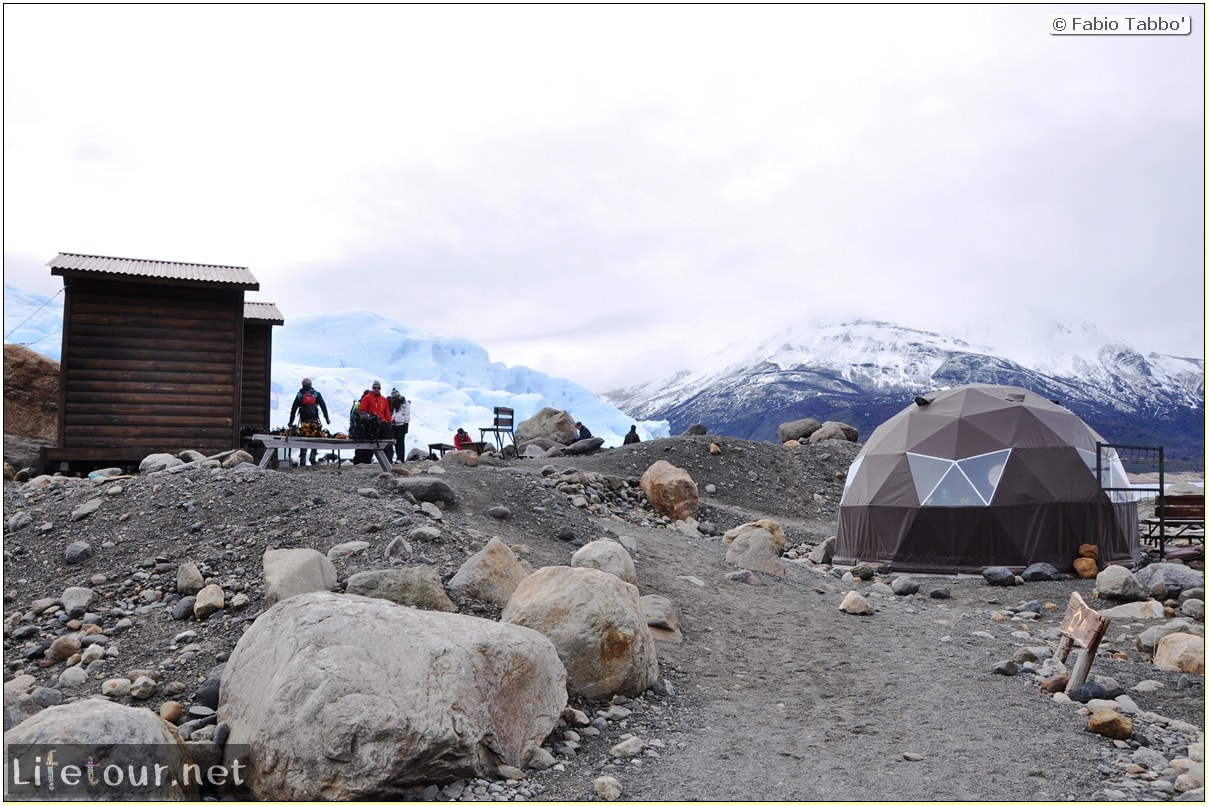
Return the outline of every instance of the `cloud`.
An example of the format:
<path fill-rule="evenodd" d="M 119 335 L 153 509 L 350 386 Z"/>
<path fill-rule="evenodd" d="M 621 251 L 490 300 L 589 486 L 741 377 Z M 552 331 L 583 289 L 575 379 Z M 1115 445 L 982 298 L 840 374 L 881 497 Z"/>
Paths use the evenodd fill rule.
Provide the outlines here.
<path fill-rule="evenodd" d="M 1037 305 L 1088 318 L 1143 350 L 1203 355 L 1204 283 L 1203 32 L 1186 37 L 1052 37 L 1048 8 L 1014 7 L 672 7 L 312 7 L 78 7 L 71 16 L 32 5 L 6 9 L 6 249 L 46 259 L 70 251 L 248 266 L 286 316 L 369 308 L 429 332 L 463 336 L 488 347 L 496 360 L 528 364 L 600 390 L 682 368 L 696 357 L 744 341 L 756 343 L 787 324 L 865 316 L 938 331 L 970 321 L 1024 322 L 1012 310 Z M 57 56 L 47 61 L 38 48 L 54 34 Z"/>

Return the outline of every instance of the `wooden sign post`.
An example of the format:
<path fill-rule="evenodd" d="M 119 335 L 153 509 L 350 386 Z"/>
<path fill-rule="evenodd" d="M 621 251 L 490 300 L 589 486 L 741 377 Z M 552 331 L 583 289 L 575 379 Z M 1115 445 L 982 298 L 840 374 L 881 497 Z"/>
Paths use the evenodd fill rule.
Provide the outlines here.
<path fill-rule="evenodd" d="M 1060 629 L 1063 637 L 1059 649 L 1058 661 L 1065 663 L 1072 646 L 1076 644 L 1082 648 L 1065 690 L 1068 693 L 1074 688 L 1086 681 L 1096 651 L 1110 624 L 1110 620 L 1103 618 L 1082 599 L 1078 592 L 1072 592 Z"/>

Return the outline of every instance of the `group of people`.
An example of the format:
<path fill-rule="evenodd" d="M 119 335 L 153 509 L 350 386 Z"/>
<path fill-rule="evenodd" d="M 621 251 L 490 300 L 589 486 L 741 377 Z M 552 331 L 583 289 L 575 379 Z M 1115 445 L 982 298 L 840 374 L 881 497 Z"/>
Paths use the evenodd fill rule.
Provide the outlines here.
<path fill-rule="evenodd" d="M 374 381 L 370 389 L 365 390 L 361 398 L 353 404 L 350 414 L 350 434 L 352 430 L 352 423 L 358 419 L 361 413 L 371 414 L 376 420 L 379 434 L 385 433 L 388 428 L 393 442 L 384 447 L 384 452 L 389 460 L 403 462 L 406 457 L 405 441 L 409 428 L 411 413 L 410 404 L 397 388 L 392 388 L 389 397 L 382 395 L 380 381 Z"/>
<path fill-rule="evenodd" d="M 411 415 L 410 404 L 398 389 L 392 389 L 389 398 L 381 394 L 381 382 L 374 381 L 370 389 L 366 389 L 361 397 L 354 403 L 350 412 L 350 437 L 360 422 L 360 412 L 372 414 L 371 421 L 376 425 L 375 436 L 389 428 L 392 442 L 383 448 L 389 460 L 405 461 L 405 443 Z M 304 378 L 291 407 L 288 424 L 292 428 L 295 417 L 299 418 L 300 435 L 306 437 L 323 436 L 319 423 L 320 412 L 329 426 L 331 421 L 326 404 L 321 393 L 314 389 L 311 378 Z M 311 465 L 317 464 L 317 450 L 313 449 L 309 451 Z M 306 467 L 308 451 L 302 450 L 300 464 Z M 360 458 L 367 462 L 373 459 L 354 455 L 354 463 Z"/>
<path fill-rule="evenodd" d="M 350 414 L 350 437 L 358 429 L 364 412 L 373 416 L 369 418 L 382 432 L 389 428 L 393 439 L 384 449 L 388 459 L 401 462 L 406 460 L 405 445 L 411 414 L 410 402 L 396 388 L 392 388 L 389 397 L 381 395 L 381 383 L 376 380 L 353 405 Z M 314 389 L 311 378 L 304 378 L 291 407 L 288 424 L 292 428 L 295 417 L 299 418 L 300 436 L 317 437 L 323 434 L 320 424 L 320 415 L 330 425 L 328 410 L 321 393 Z M 452 440 L 456 451 L 473 448 L 473 440 L 464 428 L 458 428 Z M 633 424 L 623 440 L 626 445 L 641 441 Z M 591 432 L 582 422 L 576 421 L 579 440 L 592 438 Z M 317 449 L 309 450 L 311 465 L 317 464 Z M 372 461 L 372 456 L 355 456 L 354 463 Z M 306 466 L 308 452 L 304 448 L 301 452 L 300 465 Z M 360 454 L 369 452 L 355 451 Z"/>

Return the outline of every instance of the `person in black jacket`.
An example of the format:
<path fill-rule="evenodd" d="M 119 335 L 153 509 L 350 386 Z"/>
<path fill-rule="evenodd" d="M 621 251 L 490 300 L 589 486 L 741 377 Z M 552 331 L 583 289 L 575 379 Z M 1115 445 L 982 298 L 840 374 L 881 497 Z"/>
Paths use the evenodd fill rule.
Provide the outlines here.
<path fill-rule="evenodd" d="M 633 444 L 641 441 L 636 429 L 636 425 L 631 425 L 630 431 L 625 436 L 622 443 L 625 445 Z"/>
<path fill-rule="evenodd" d="M 326 423 L 330 426 L 330 419 L 326 405 L 321 393 L 314 389 L 310 378 L 304 378 L 292 405 L 287 426 L 292 426 L 295 416 L 299 417 L 301 437 L 322 437 L 322 430 L 319 424 L 319 415 L 321 410 Z M 304 467 L 307 463 L 307 452 L 304 448 L 300 453 L 300 465 Z M 311 465 L 317 465 L 317 449 L 311 449 L 310 454 Z"/>

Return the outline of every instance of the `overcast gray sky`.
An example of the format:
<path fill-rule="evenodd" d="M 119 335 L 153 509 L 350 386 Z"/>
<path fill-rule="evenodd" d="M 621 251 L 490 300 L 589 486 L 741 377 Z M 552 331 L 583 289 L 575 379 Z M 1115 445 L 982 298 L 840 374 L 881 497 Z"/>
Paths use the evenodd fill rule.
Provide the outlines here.
<path fill-rule="evenodd" d="M 497 360 L 570 378 L 598 392 L 692 367 L 726 345 L 759 341 L 786 326 L 874 318 L 960 335 L 970 322 L 1011 328 L 1021 305 L 1085 320 L 1143 350 L 1204 357 L 1204 29 L 1203 6 L 316 6 L 5 5 L 4 11 L 4 281 L 33 292 L 59 290 L 45 265 L 58 251 L 247 266 L 286 317 L 366 308 L 421 330 L 478 341 Z M 1053 25 L 1161 15 L 1189 20 L 1190 36 L 1055 36 Z"/>

